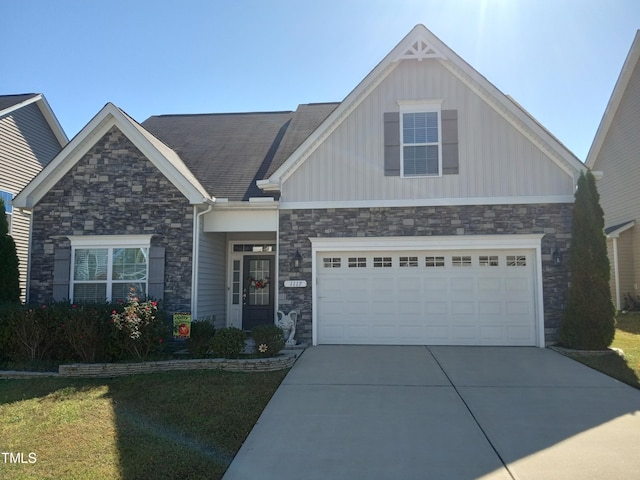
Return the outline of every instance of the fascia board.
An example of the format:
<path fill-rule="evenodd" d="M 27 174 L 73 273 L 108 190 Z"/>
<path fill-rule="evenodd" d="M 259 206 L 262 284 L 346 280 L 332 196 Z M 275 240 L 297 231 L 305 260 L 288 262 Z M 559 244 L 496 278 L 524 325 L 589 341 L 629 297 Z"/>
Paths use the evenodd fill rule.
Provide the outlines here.
<path fill-rule="evenodd" d="M 34 94 L 34 96 L 27 99 L 19 103 L 13 105 L 4 109 L 5 110 L 0 110 L 0 117 L 8 114 L 23 107 L 38 101 L 42 98 L 42 94 Z"/>
<path fill-rule="evenodd" d="M 586 164 L 589 168 L 593 168 L 598 157 L 609 129 L 612 123 L 621 101 L 631 79 L 634 70 L 640 58 L 640 30 L 638 30 L 626 59 L 624 63 L 602 118 L 587 156 Z"/>
<path fill-rule="evenodd" d="M 620 234 L 629 229 L 635 226 L 635 221 L 630 221 L 619 228 L 607 234 L 606 235 L 607 238 L 618 238 Z"/>
<path fill-rule="evenodd" d="M 59 143 L 62 148 L 70 141 L 67 136 L 58 120 L 50 106 L 44 95 L 40 95 L 40 98 L 38 102 L 38 106 L 43 115 L 47 121 L 51 129 Z"/>
<path fill-rule="evenodd" d="M 577 173 L 586 169 L 585 165 L 559 141 L 548 132 L 527 112 L 514 101 L 508 97 L 448 47 L 443 43 L 441 47 L 446 59 L 438 59 L 443 66 L 473 91 L 517 130 L 530 140 L 544 153 L 548 156 L 567 174 L 572 177 Z"/>
<path fill-rule="evenodd" d="M 417 40 L 425 38 L 431 42 L 440 44 L 441 42 L 422 25 L 416 25 L 394 48 L 345 98 L 338 106 L 321 124 L 268 179 L 256 183 L 259 188 L 271 190 L 281 187 L 283 182 L 292 175 L 302 162 L 312 154 L 315 150 L 367 96 L 375 88 L 394 70 L 401 60 L 399 59 L 407 48 Z"/>
<path fill-rule="evenodd" d="M 15 207 L 29 209 L 33 208 L 52 187 L 94 146 L 96 142 L 114 126 L 118 127 L 131 141 L 183 194 L 193 204 L 203 203 L 209 196 L 203 188 L 195 186 L 143 135 L 119 108 L 109 102 L 81 131 L 16 197 L 13 202 Z"/>

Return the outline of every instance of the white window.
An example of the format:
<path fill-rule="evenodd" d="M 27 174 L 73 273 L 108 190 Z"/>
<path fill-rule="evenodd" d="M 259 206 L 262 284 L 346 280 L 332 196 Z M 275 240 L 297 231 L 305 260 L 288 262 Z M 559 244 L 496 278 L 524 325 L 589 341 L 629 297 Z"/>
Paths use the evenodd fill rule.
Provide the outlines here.
<path fill-rule="evenodd" d="M 425 259 L 425 266 L 428 267 L 444 267 L 445 265 L 445 261 L 443 256 L 427 256 Z"/>
<path fill-rule="evenodd" d="M 366 268 L 367 264 L 366 258 L 364 257 L 349 257 L 348 260 L 348 267 L 351 268 Z"/>
<path fill-rule="evenodd" d="M 407 256 L 403 256 L 399 257 L 399 266 L 402 267 L 417 267 L 418 265 L 418 257 L 414 256 L 406 257 Z"/>
<path fill-rule="evenodd" d="M 480 256 L 479 259 L 479 266 L 499 266 L 499 261 L 498 256 Z"/>
<path fill-rule="evenodd" d="M 421 176 L 437 176 L 441 174 L 441 109 L 440 102 L 425 103 L 400 103 L 401 116 L 400 120 L 401 130 L 401 159 L 402 176 L 406 177 Z"/>
<path fill-rule="evenodd" d="M 374 263 L 374 268 L 388 268 L 392 267 L 392 258 L 390 257 L 374 257 L 373 261 Z"/>
<path fill-rule="evenodd" d="M 472 266 L 472 261 L 471 256 L 452 256 L 452 266 L 457 267 L 468 267 Z"/>
<path fill-rule="evenodd" d="M 514 256 L 507 256 L 506 259 L 506 263 L 508 267 L 511 267 L 526 266 L 526 256 L 520 255 L 516 255 Z"/>
<path fill-rule="evenodd" d="M 150 236 L 106 237 L 88 236 L 86 237 L 70 237 L 72 249 L 71 284 L 70 298 L 75 302 L 90 302 L 121 301 L 126 302 L 130 294 L 140 298 L 146 297 L 148 288 Z"/>
<path fill-rule="evenodd" d="M 0 190 L 0 196 L 4 203 L 5 214 L 8 226 L 8 233 L 11 233 L 12 229 L 12 217 L 13 209 L 12 204 L 13 194 L 9 192 L 4 190 Z"/>
<path fill-rule="evenodd" d="M 340 268 L 341 266 L 341 258 L 339 257 L 325 257 L 324 259 L 323 257 L 323 262 L 324 268 Z"/>

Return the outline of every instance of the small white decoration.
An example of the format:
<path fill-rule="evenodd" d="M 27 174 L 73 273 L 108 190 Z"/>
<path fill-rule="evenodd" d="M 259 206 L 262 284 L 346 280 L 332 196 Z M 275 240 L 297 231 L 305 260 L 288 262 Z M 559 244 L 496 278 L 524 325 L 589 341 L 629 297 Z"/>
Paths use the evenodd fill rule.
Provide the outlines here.
<path fill-rule="evenodd" d="M 295 346 L 297 342 L 294 338 L 296 331 L 296 326 L 297 322 L 298 312 L 293 310 L 286 314 L 282 311 L 277 311 L 278 320 L 276 321 L 276 325 L 283 330 L 283 333 L 286 339 L 285 344 L 288 346 Z"/>

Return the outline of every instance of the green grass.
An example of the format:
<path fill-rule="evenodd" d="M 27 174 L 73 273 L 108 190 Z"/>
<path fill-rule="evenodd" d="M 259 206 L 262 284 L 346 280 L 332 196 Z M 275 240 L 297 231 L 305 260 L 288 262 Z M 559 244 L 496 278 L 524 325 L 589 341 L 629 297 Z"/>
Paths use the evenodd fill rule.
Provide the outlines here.
<path fill-rule="evenodd" d="M 622 349 L 624 353 L 624 357 L 616 355 L 596 356 L 588 356 L 577 354 L 570 354 L 569 356 L 574 359 L 623 382 L 640 389 L 640 313 L 618 314 L 614 340 L 611 346 L 617 348 Z"/>
<path fill-rule="evenodd" d="M 239 373 L 212 371 L 190 371 L 142 375 L 106 380 L 87 380 L 52 378 L 0 380 L 0 452 L 24 452 L 25 462 L 31 452 L 36 454 L 36 463 L 11 464 L 0 455 L 0 478 L 8 480 L 21 479 L 184 479 L 219 479 L 255 423 L 260 414 L 287 372 Z"/>

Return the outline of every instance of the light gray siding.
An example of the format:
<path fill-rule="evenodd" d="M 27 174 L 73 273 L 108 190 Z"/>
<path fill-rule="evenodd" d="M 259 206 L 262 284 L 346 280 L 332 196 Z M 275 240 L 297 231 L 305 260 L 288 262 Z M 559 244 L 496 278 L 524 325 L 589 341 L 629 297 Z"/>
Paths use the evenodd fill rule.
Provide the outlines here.
<path fill-rule="evenodd" d="M 636 232 L 640 216 L 640 134 L 640 63 L 638 63 L 634 70 L 607 132 L 598 155 L 593 164 L 593 170 L 602 171 L 604 176 L 597 182 L 601 205 L 604 211 L 606 227 L 616 225 L 635 219 L 636 226 L 620 235 L 619 246 L 620 289 L 622 298 L 628 293 L 637 293 L 640 280 L 640 235 Z M 613 263 L 613 257 L 609 258 Z"/>
<path fill-rule="evenodd" d="M 631 220 L 640 220 L 640 137 L 640 71 L 640 62 L 636 67 L 606 135 L 598 156 L 592 169 L 603 172 L 603 177 L 598 181 L 597 185 L 601 198 L 601 204 L 605 213 L 606 226 L 616 225 Z"/>
<path fill-rule="evenodd" d="M 32 103 L 1 117 L 0 118 L 0 189 L 11 192 L 14 196 L 22 190 L 31 180 L 61 149 L 60 145 L 36 103 Z M 19 259 L 21 299 L 25 300 L 27 276 L 29 232 L 29 216 L 14 209 L 11 228 Z"/>
<path fill-rule="evenodd" d="M 226 271 L 226 233 L 202 233 L 200 237 L 199 250 L 198 277 L 198 299 L 197 314 L 200 319 L 215 315 L 215 328 L 223 328 L 226 324 L 226 289 L 225 285 Z"/>
<path fill-rule="evenodd" d="M 404 61 L 372 92 L 284 183 L 281 200 L 287 202 L 321 201 L 384 200 L 492 197 L 506 197 L 556 195 L 573 195 L 573 179 L 475 93 L 436 60 Z M 384 113 L 399 111 L 398 101 L 425 100 L 442 99 L 442 110 L 458 110 L 459 174 L 439 177 L 405 178 L 384 175 Z"/>

